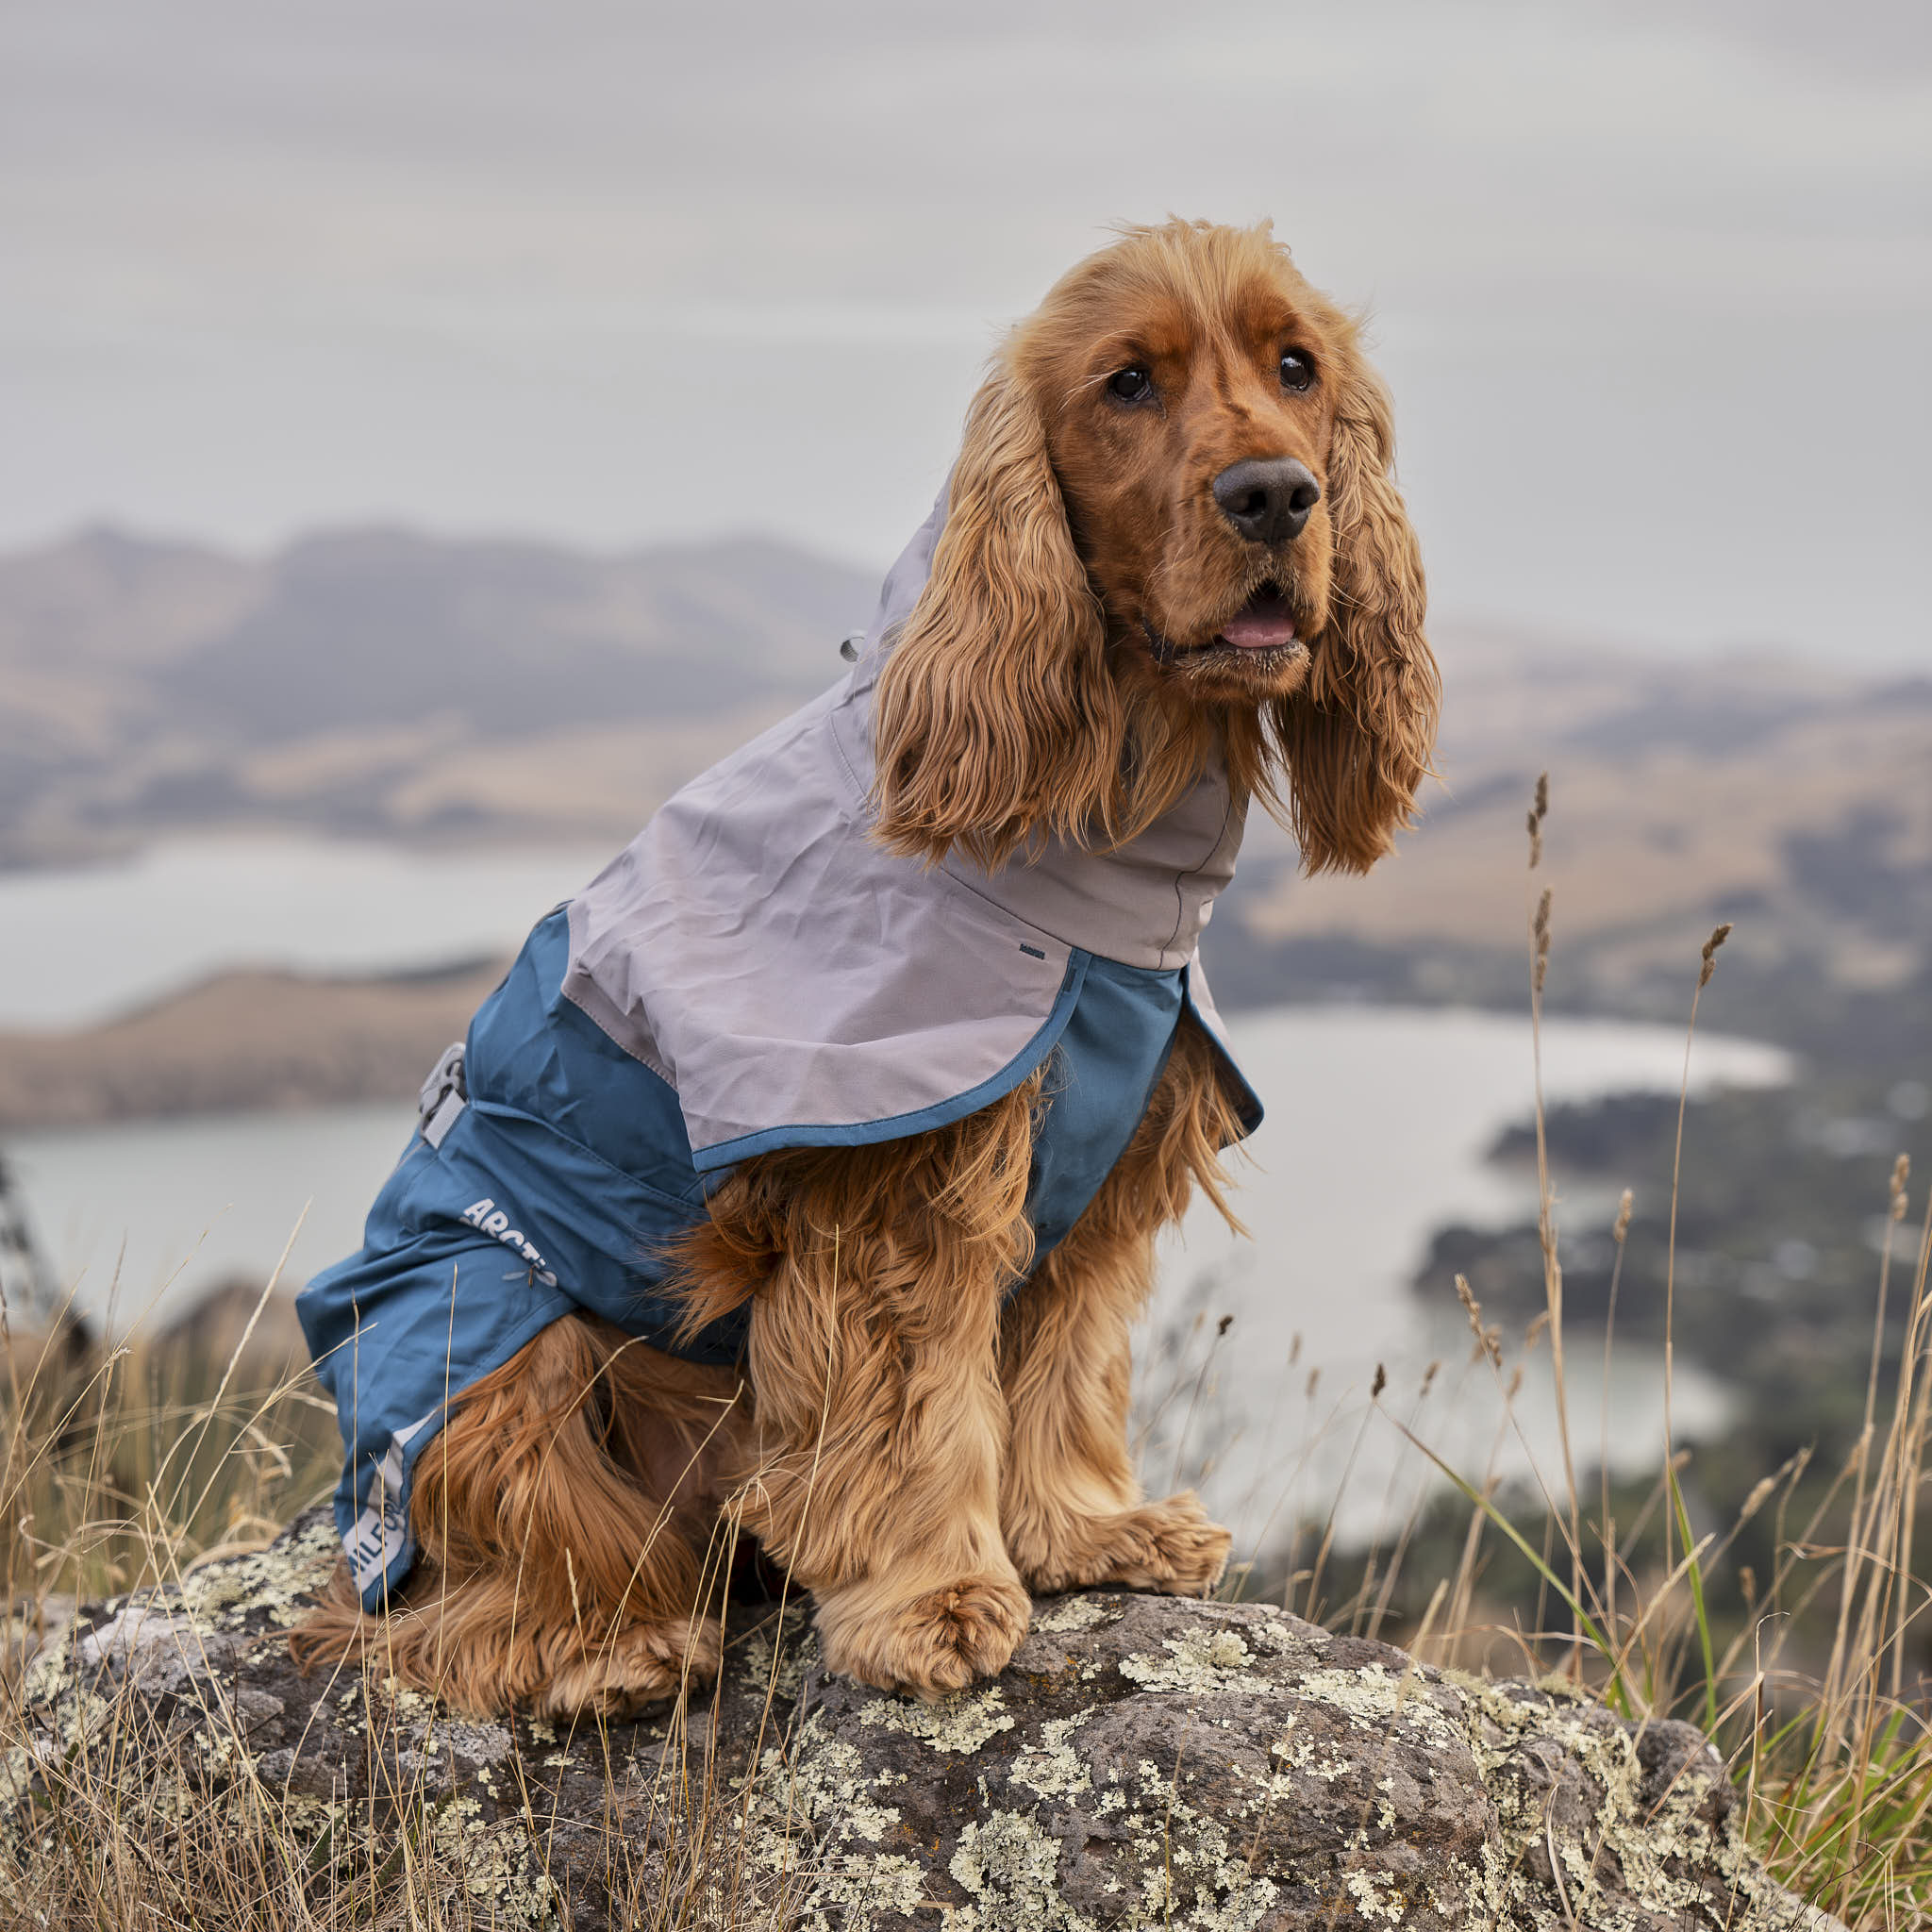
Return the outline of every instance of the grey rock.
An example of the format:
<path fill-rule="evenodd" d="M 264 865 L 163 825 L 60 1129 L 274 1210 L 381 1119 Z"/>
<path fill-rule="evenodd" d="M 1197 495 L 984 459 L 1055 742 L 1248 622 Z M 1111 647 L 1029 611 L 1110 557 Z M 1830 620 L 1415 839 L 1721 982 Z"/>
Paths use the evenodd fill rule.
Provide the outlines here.
<path fill-rule="evenodd" d="M 84 1609 L 27 1673 L 25 1740 L 0 1757 L 4 1834 L 17 1857 L 55 1828 L 78 1761 L 141 1797 L 123 1817 L 170 1817 L 213 1804 L 260 1817 L 264 1796 L 312 1866 L 352 1829 L 436 1847 L 495 1923 L 608 1927 L 681 1891 L 703 1921 L 876 1932 L 1174 1926 L 1208 1932 L 1366 1926 L 1832 1931 L 1837 1923 L 1772 1884 L 1741 1839 L 1739 1802 L 1715 1752 L 1690 1725 L 1630 1723 L 1560 1687 L 1483 1683 L 1422 1666 L 1389 1645 L 1332 1635 L 1274 1608 L 1095 1591 L 1040 1602 L 1029 1637 L 1001 1678 L 932 1707 L 883 1695 L 823 1673 L 800 1612 L 737 1615 L 724 1682 L 682 1706 L 608 1728 L 460 1720 L 368 1667 L 300 1677 L 284 1641 L 336 1558 L 325 1511 L 309 1511 L 261 1554 L 209 1563 L 166 1590 Z"/>

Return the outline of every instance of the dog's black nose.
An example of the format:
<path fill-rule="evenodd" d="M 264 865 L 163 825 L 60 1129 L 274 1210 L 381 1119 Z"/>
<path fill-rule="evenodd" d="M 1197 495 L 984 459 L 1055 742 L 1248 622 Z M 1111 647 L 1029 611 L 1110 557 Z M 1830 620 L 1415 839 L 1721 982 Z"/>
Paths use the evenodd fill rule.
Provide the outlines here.
<path fill-rule="evenodd" d="M 1299 536 L 1321 495 L 1321 485 L 1306 465 L 1292 458 L 1252 458 L 1234 464 L 1218 475 L 1211 486 L 1213 497 L 1228 523 L 1243 539 L 1273 547 Z"/>

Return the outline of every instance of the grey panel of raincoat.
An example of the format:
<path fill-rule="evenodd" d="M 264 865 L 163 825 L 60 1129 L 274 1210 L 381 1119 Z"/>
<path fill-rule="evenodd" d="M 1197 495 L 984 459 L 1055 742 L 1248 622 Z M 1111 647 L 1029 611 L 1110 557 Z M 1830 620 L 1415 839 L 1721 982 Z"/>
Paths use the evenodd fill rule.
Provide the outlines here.
<path fill-rule="evenodd" d="M 1260 1109 L 1227 1056 L 1195 951 L 1215 897 L 1232 876 L 1244 818 L 1222 771 L 1206 773 L 1174 808 L 1127 844 L 1103 853 L 1055 841 L 1036 858 L 987 874 L 957 852 L 935 868 L 887 851 L 872 837 L 872 700 L 878 671 L 924 588 L 943 518 L 943 498 L 888 575 L 864 652 L 844 681 L 684 787 L 569 908 L 571 947 L 563 991 L 615 1041 L 675 1088 L 697 1170 L 714 1174 L 772 1147 L 881 1141 L 946 1123 L 1018 1083 L 1052 1044 L 1054 1016 L 1086 953 L 1149 969 L 1186 966 L 1190 1002 L 1223 1053 L 1225 1075 L 1251 1129 Z"/>

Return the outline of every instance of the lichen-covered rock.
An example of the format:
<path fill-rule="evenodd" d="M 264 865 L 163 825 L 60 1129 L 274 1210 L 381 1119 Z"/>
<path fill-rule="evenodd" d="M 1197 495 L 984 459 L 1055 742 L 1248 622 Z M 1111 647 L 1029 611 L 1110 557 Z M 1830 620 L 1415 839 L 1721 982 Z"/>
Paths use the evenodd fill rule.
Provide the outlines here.
<path fill-rule="evenodd" d="M 495 1924 L 612 1924 L 673 1891 L 696 1892 L 702 1913 L 742 1925 L 791 1923 L 840 1932 L 984 1932 L 1144 1925 L 1208 1928 L 1349 1927 L 1830 1928 L 1834 1923 L 1773 1887 L 1740 1842 L 1733 1790 L 1703 1737 L 1682 1724 L 1629 1724 L 1566 1690 L 1448 1677 L 1378 1643 L 1334 1636 L 1269 1607 L 1092 1591 L 1041 1603 L 1029 1638 L 998 1681 L 930 1707 L 824 1675 L 798 1613 L 741 1613 L 722 1687 L 645 1722 L 599 1729 L 458 1721 L 368 1667 L 303 1679 L 282 1640 L 335 1561 L 326 1516 L 311 1511 L 262 1554 L 211 1563 L 165 1591 L 85 1610 L 27 1674 L 25 1739 L 0 1760 L 0 1796 L 16 1853 L 53 1830 L 88 1776 L 116 1783 L 122 1816 L 147 1829 L 211 1804 L 275 1819 L 315 1870 L 375 1835 L 434 1848 Z"/>
<path fill-rule="evenodd" d="M 1570 1691 L 1449 1679 L 1384 1644 L 1335 1636 L 1271 1608 L 1092 1592 L 1041 1605 L 1028 1639 L 1000 1680 L 929 1709 L 813 1674 L 792 1758 L 798 1806 L 819 1839 L 819 1915 L 830 1925 L 864 1899 L 875 1932 L 924 1924 L 933 1904 L 950 1907 L 953 1932 L 1144 1924 L 1209 1928 L 1564 1926 L 1613 1928 L 1825 1926 L 1833 1923 L 1772 1887 L 1738 1840 L 1733 1789 L 1703 1735 L 1680 1723 L 1634 1727 Z"/>

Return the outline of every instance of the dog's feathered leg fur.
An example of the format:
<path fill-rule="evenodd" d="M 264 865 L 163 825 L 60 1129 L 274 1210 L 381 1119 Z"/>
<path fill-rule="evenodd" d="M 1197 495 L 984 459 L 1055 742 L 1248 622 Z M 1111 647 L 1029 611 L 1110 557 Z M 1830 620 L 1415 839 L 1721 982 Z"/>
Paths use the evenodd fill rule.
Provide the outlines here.
<path fill-rule="evenodd" d="M 1154 1234 L 1183 1215 L 1197 1182 L 1223 1207 L 1218 1150 L 1233 1136 L 1234 1121 L 1205 1037 L 1184 1023 L 1149 1107 L 1126 1152 L 1066 1239 L 1004 1312 L 1001 1375 L 1009 1415 L 1009 1443 L 1000 1499 L 1007 1550 L 1031 1590 L 1048 1591 L 1106 1583 L 1181 1592 L 1204 1591 L 1219 1579 L 1229 1550 L 1229 1533 L 1210 1522 L 1191 1491 L 1153 1503 L 1142 1499 L 1126 1440 L 1131 1375 L 1129 1331 L 1152 1291 Z"/>
<path fill-rule="evenodd" d="M 401 1680 L 479 1716 L 519 1707 L 541 1715 L 622 1714 L 716 1674 L 720 1627 L 704 1604 L 703 1558 L 728 1481 L 742 1464 L 745 1420 L 737 1374 L 679 1361 L 590 1318 L 562 1317 L 455 1402 L 445 1430 L 422 1454 L 409 1512 L 421 1556 L 388 1620 L 363 1616 L 346 1575 L 291 1641 L 304 1668 L 362 1649 Z"/>
<path fill-rule="evenodd" d="M 751 1295 L 749 1367 L 757 1397 L 758 1468 L 739 1496 L 741 1520 L 812 1594 L 827 1664 L 881 1687 L 935 1697 L 1001 1669 L 1026 1630 L 1029 1600 L 1004 1545 L 997 1505 L 1007 1422 L 999 1377 L 1000 1307 L 1031 1253 L 1024 1212 L 1039 1079 L 953 1126 L 874 1148 L 774 1157 L 749 1165 L 712 1199 L 711 1219 L 684 1247 L 699 1315 Z"/>

